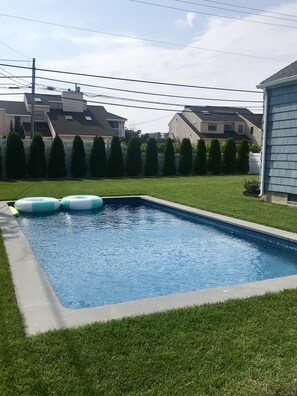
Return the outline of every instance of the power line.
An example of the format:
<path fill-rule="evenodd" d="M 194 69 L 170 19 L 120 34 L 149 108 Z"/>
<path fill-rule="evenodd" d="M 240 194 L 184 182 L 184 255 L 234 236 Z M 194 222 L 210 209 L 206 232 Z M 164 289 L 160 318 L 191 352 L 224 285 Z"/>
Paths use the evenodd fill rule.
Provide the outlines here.
<path fill-rule="evenodd" d="M 18 54 L 28 59 L 32 59 L 31 58 L 19 51 L 13 48 L 6 44 L 2 41 L 0 39 L 0 43 L 9 49 Z"/>
<path fill-rule="evenodd" d="M 290 62 L 287 60 L 279 59 L 267 57 L 234 52 L 235 51 L 227 51 L 202 47 L 187 45 L 159 40 L 150 39 L 136 36 L 119 34 L 107 32 L 91 29 L 62 24 L 41 20 L 11 15 L 0 13 L 0 16 L 10 18 L 21 20 L 53 26 L 61 27 L 69 29 L 106 35 L 114 37 L 122 37 L 131 39 L 135 40 L 139 40 L 156 44 L 160 44 L 184 48 L 190 48 L 192 49 L 231 55 L 257 59 L 281 62 Z M 204 14 L 207 15 L 215 15 L 213 14 Z M 281 26 L 280 24 L 275 26 Z M 237 19 L 241 21 L 238 17 Z M 128 1 L 134 1 L 130 0 Z"/>
<path fill-rule="evenodd" d="M 251 93 L 262 94 L 261 92 L 254 90 L 248 90 L 231 88 L 227 88 L 206 86 L 195 85 L 185 84 L 172 83 L 168 82 L 163 82 L 152 80 L 146 80 L 107 76 L 100 75 L 66 71 L 41 68 L 36 68 L 36 71 L 46 72 L 60 74 L 80 76 L 87 77 L 104 79 L 120 81 L 139 83 L 166 86 L 170 86 L 186 88 L 203 89 L 224 91 L 235 92 Z M 0 62 L 0 66 L 4 66 L 8 67 L 24 69 L 32 69 L 27 67 L 15 65 L 1 64 Z"/>
<path fill-rule="evenodd" d="M 180 3 L 190 4 L 198 6 L 210 8 L 214 9 L 225 10 L 225 11 L 241 13 L 247 15 L 251 15 L 251 12 L 227 8 L 216 6 L 202 4 L 191 1 L 183 0 L 173 0 Z M 296 19 L 284 18 L 285 17 L 275 16 L 263 15 L 255 14 L 258 16 L 265 18 L 269 18 L 273 19 L 289 21 L 293 22 L 297 22 Z M 262 11 L 265 12 L 267 11 Z"/>
<path fill-rule="evenodd" d="M 297 29 L 297 26 L 278 24 L 277 24 L 270 22 L 259 21 L 243 19 L 219 14 L 215 14 L 198 11 L 190 9 L 186 9 L 170 6 L 167 5 L 154 3 L 146 1 L 136 0 L 128 0 L 128 1 L 141 4 L 146 5 L 163 8 L 186 12 L 189 12 L 202 15 L 212 16 L 224 18 L 233 20 L 237 20 L 243 22 L 258 24 L 274 26 L 288 28 Z"/>

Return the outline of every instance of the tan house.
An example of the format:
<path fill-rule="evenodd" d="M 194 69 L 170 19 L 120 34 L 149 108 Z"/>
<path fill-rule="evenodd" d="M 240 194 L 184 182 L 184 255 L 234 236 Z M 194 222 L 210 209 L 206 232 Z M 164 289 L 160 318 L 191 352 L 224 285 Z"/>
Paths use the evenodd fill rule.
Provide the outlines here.
<path fill-rule="evenodd" d="M 126 119 L 117 115 L 107 112 L 103 106 L 91 106 L 87 105 L 87 101 L 83 99 L 83 93 L 76 91 L 65 91 L 60 95 L 35 94 L 34 109 L 34 132 L 39 133 L 44 137 L 54 138 L 57 134 L 64 140 L 72 140 L 75 135 L 80 135 L 82 139 L 87 140 L 99 135 L 108 140 L 114 136 L 125 137 L 125 123 Z M 11 128 L 18 122 L 22 125 L 26 137 L 30 137 L 31 117 L 31 94 L 25 93 L 23 102 L 0 101 L 0 136 L 5 137 L 9 134 Z"/>
<path fill-rule="evenodd" d="M 261 147 L 262 131 L 262 114 L 255 114 L 245 108 L 227 107 L 203 106 L 186 106 L 182 112 L 176 114 L 169 123 L 169 132 L 172 137 L 179 142 L 184 138 L 189 138 L 193 144 L 200 139 L 207 141 L 217 138 L 222 141 L 232 138 L 237 142 L 242 140 L 246 140 Z"/>

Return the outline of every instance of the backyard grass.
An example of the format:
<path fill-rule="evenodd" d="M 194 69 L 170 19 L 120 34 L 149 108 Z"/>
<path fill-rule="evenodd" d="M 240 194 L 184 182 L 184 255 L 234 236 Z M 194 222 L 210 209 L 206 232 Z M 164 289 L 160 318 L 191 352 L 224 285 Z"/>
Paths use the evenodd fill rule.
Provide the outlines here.
<path fill-rule="evenodd" d="M 54 331 L 32 337 L 25 337 L 21 316 L 16 303 L 3 241 L 0 236 L 0 395 L 280 395 L 297 395 L 297 292 L 293 290 L 248 299 L 177 310 L 141 317 L 94 324 L 76 329 Z M 65 195 L 82 193 L 103 195 L 118 195 L 147 194 L 185 204 L 297 232 L 297 209 L 272 205 L 242 195 L 243 176 L 229 177 L 204 177 L 116 180 L 92 180 L 53 182 L 0 182 L 0 199 L 13 200 L 24 196 L 45 195 L 60 197 Z"/>

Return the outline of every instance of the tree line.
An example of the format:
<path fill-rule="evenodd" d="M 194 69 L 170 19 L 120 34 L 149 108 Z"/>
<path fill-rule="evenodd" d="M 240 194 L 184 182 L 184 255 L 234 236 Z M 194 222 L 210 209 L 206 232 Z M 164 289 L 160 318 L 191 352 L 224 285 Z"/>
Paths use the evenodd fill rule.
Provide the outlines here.
<path fill-rule="evenodd" d="M 88 165 L 83 140 L 78 135 L 73 138 L 71 157 L 71 163 L 70 167 L 72 176 L 81 178 L 86 176 L 88 168 L 92 177 L 102 178 L 107 177 L 139 176 L 143 172 L 145 176 L 156 176 L 159 171 L 159 163 L 157 141 L 153 138 L 149 138 L 145 145 L 143 162 L 140 140 L 138 136 L 131 136 L 128 142 L 125 161 L 123 155 L 121 143 L 118 137 L 112 137 L 109 155 L 107 158 L 105 143 L 101 136 L 94 137 Z M 162 176 L 173 176 L 178 173 L 185 176 L 193 173 L 197 175 L 216 174 L 232 174 L 239 173 L 246 174 L 249 170 L 249 145 L 247 141 L 242 141 L 237 148 L 234 139 L 229 139 L 223 146 L 218 139 L 212 139 L 208 154 L 204 140 L 199 140 L 194 149 L 189 139 L 184 138 L 180 145 L 178 167 L 176 162 L 176 158 L 172 140 L 168 137 L 164 144 Z M 19 133 L 11 132 L 7 137 L 5 166 L 8 179 L 20 179 L 27 175 L 32 178 L 63 178 L 67 175 L 64 145 L 62 139 L 57 135 L 52 141 L 48 163 L 45 154 L 45 145 L 41 135 L 35 134 L 31 140 L 27 163 L 23 142 Z M 2 173 L 2 161 L 0 152 L 0 177 Z"/>

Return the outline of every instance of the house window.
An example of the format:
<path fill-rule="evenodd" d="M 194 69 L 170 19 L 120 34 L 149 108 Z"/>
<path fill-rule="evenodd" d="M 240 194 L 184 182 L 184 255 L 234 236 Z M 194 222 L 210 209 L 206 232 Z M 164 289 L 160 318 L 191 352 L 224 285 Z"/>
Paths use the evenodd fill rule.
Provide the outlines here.
<path fill-rule="evenodd" d="M 254 127 L 251 127 L 250 130 L 250 134 L 253 134 L 254 130 Z"/>
<path fill-rule="evenodd" d="M 224 124 L 224 131 L 230 131 L 234 129 L 233 124 Z"/>
<path fill-rule="evenodd" d="M 74 118 L 70 115 L 65 115 L 65 119 L 68 121 L 72 121 L 73 119 Z"/>
<path fill-rule="evenodd" d="M 209 123 L 208 126 L 208 131 L 217 131 L 217 124 L 213 123 Z"/>
<path fill-rule="evenodd" d="M 34 100 L 35 103 L 41 103 L 42 102 L 41 98 L 37 97 L 35 97 Z"/>
<path fill-rule="evenodd" d="M 62 102 L 59 102 L 49 101 L 50 107 L 52 109 L 62 109 Z"/>
<path fill-rule="evenodd" d="M 119 121 L 115 121 L 109 120 L 111 121 L 108 121 L 111 127 L 114 128 L 118 128 L 119 127 L 118 122 Z"/>
<path fill-rule="evenodd" d="M 243 125 L 239 125 L 238 128 L 238 133 L 241 134 L 243 133 Z"/>
<path fill-rule="evenodd" d="M 85 116 L 85 118 L 87 121 L 91 121 L 92 119 L 92 117 L 90 116 Z"/>
<path fill-rule="evenodd" d="M 44 120 L 44 112 L 42 111 L 35 111 L 34 114 L 34 120 L 40 120 L 38 121 L 43 120 Z"/>

